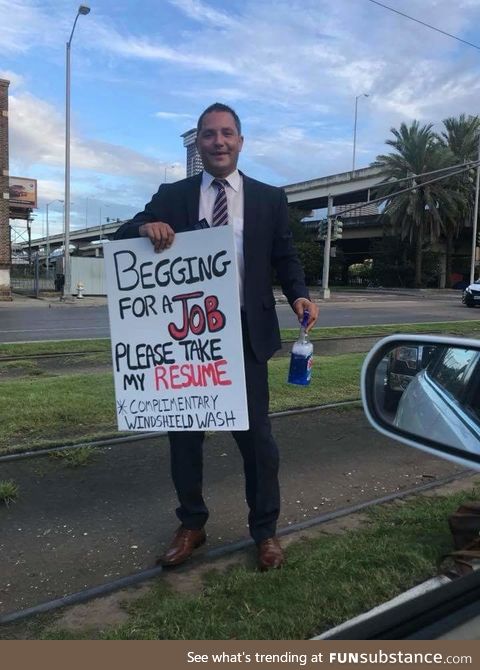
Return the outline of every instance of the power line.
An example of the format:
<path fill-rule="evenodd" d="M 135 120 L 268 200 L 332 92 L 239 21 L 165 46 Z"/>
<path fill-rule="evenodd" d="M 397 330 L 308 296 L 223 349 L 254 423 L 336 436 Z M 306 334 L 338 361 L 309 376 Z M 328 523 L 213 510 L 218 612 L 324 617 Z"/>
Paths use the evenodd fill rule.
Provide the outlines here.
<path fill-rule="evenodd" d="M 472 47 L 480 51 L 480 46 L 465 40 L 429 24 L 406 14 L 389 6 L 382 3 L 377 0 L 367 0 L 373 3 L 386 9 L 433 30 L 456 40 Z"/>
<path fill-rule="evenodd" d="M 457 168 L 461 168 L 470 169 L 474 168 L 478 165 L 478 161 L 467 161 L 454 165 L 448 166 L 438 169 L 427 172 L 421 173 L 415 173 L 414 177 L 416 178 L 429 176 L 440 172 L 445 173 L 445 177 L 449 176 L 452 174 L 458 174 L 454 172 Z M 382 182 L 381 185 L 388 185 L 400 182 L 412 180 L 412 175 L 406 177 L 388 180 L 387 182 Z"/>
<path fill-rule="evenodd" d="M 450 173 L 446 175 L 442 175 L 428 181 L 419 183 L 392 193 L 363 203 L 359 203 L 343 211 L 337 215 L 334 215 L 330 218 L 335 218 L 336 216 L 341 219 L 346 214 L 359 209 L 360 207 L 377 203 L 392 199 L 401 194 L 420 189 L 426 186 L 441 180 L 464 173 L 465 172 L 473 167 L 479 169 L 480 165 L 479 161 L 473 161 L 468 164 L 462 169 Z M 372 187 L 372 190 L 378 188 L 389 185 L 394 182 L 383 182 Z M 419 177 L 419 175 L 411 175 L 408 179 L 414 179 Z M 399 181 L 404 181 L 404 179 L 400 179 Z"/>

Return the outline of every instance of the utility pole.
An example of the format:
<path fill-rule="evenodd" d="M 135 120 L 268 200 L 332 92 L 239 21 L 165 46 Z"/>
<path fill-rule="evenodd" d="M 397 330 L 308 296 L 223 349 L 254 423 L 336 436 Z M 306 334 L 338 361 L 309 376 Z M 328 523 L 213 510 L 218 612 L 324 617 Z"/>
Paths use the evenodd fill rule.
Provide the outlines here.
<path fill-rule="evenodd" d="M 329 194 L 328 197 L 327 224 L 327 232 L 325 241 L 324 252 L 323 274 L 322 279 L 323 299 L 327 300 L 330 298 L 329 279 L 330 256 L 331 242 L 333 207 L 333 196 Z"/>
<path fill-rule="evenodd" d="M 32 210 L 28 208 L 27 213 L 27 226 L 28 248 L 28 258 L 30 264 L 32 261 L 31 238 L 31 225 L 33 220 L 32 215 Z"/>
<path fill-rule="evenodd" d="M 364 97 L 369 97 L 369 94 L 363 93 L 364 94 L 357 95 L 355 99 L 355 109 L 354 122 L 353 145 L 352 168 L 352 174 L 355 170 L 356 147 L 357 127 L 358 105 L 359 98 Z"/>
<path fill-rule="evenodd" d="M 477 159 L 478 161 L 476 171 L 476 183 L 475 196 L 472 231 L 472 250 L 470 274 L 470 283 L 475 282 L 475 261 L 477 241 L 478 219 L 479 200 L 480 182 L 480 131 L 478 137 L 478 148 Z"/>
<path fill-rule="evenodd" d="M 90 12 L 90 8 L 85 5 L 80 5 L 77 12 L 73 25 L 69 40 L 66 44 L 66 85 L 65 108 L 65 194 L 64 198 L 65 202 L 64 229 L 64 274 L 63 299 L 71 299 L 71 276 L 70 253 L 70 209 L 71 205 L 70 196 L 70 106 L 71 84 L 71 45 L 77 21 L 80 15 L 86 15 Z"/>

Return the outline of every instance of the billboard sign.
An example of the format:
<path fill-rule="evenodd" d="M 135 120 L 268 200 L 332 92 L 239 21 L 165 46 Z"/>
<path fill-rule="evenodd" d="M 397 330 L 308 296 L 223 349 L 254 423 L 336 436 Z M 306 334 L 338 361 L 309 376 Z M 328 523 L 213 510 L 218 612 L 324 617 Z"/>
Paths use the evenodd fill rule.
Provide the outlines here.
<path fill-rule="evenodd" d="M 37 181 L 33 179 L 9 176 L 9 197 L 10 205 L 14 207 L 31 208 L 37 208 Z"/>

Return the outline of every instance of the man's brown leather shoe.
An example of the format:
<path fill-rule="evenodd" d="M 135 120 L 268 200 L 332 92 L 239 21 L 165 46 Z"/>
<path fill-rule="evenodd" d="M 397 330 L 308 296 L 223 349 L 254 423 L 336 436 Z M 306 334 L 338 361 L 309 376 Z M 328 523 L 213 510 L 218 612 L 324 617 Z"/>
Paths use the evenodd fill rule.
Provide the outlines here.
<path fill-rule="evenodd" d="M 278 540 L 276 537 L 271 537 L 261 542 L 257 545 L 258 557 L 258 566 L 261 571 L 280 568 L 283 564 L 284 558 L 283 552 Z"/>
<path fill-rule="evenodd" d="M 170 546 L 164 555 L 156 562 L 166 567 L 179 565 L 187 560 L 192 554 L 194 550 L 206 542 L 206 534 L 204 529 L 196 530 L 190 529 L 180 526 L 177 530 Z"/>

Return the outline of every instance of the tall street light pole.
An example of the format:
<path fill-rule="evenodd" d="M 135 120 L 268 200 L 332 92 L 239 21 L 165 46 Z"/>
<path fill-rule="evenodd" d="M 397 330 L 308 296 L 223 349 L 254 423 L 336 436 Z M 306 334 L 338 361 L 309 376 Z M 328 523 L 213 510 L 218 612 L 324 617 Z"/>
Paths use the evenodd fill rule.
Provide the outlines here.
<path fill-rule="evenodd" d="M 49 267 L 50 244 L 49 231 L 49 206 L 57 202 L 64 203 L 64 201 L 59 199 L 55 199 L 55 200 L 50 202 L 46 204 L 46 267 L 47 275 L 48 277 Z"/>
<path fill-rule="evenodd" d="M 72 39 L 79 15 L 86 15 L 90 12 L 90 8 L 85 5 L 79 5 L 69 40 L 66 44 L 66 107 L 65 156 L 65 210 L 64 233 L 65 241 L 64 248 L 64 274 L 65 280 L 63 290 L 63 298 L 65 299 L 71 295 L 70 250 L 70 145 L 70 56 Z"/>
<path fill-rule="evenodd" d="M 369 97 L 369 94 L 364 93 L 359 95 L 355 97 L 355 114 L 354 123 L 353 146 L 353 151 L 352 168 L 352 172 L 356 171 L 355 170 L 356 144 L 357 124 L 358 102 L 359 98 L 364 97 Z"/>
<path fill-rule="evenodd" d="M 322 282 L 323 298 L 326 300 L 330 298 L 329 278 L 330 260 L 331 249 L 332 231 L 333 203 L 333 196 L 328 194 L 327 226 L 324 250 L 324 258 Z"/>
<path fill-rule="evenodd" d="M 167 183 L 167 170 L 170 169 L 174 168 L 175 166 L 173 163 L 172 165 L 166 166 L 165 165 L 164 172 L 164 183 Z"/>
<path fill-rule="evenodd" d="M 107 204 L 100 204 L 99 213 L 99 229 L 100 227 L 99 235 L 99 239 L 103 239 L 103 229 L 102 212 L 102 208 L 107 208 L 111 206 Z"/>

